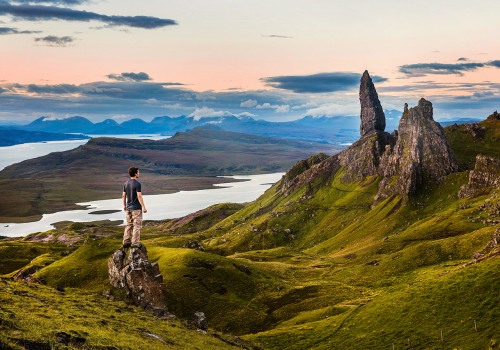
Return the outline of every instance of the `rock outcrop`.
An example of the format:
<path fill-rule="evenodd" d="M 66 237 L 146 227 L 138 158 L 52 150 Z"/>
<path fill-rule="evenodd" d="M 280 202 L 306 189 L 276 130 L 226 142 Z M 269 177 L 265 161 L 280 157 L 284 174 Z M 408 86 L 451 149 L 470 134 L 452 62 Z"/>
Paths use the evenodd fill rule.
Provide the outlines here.
<path fill-rule="evenodd" d="M 300 186 L 304 183 L 308 181 L 309 176 L 300 176 L 305 173 L 310 173 L 307 171 L 316 165 L 321 163 L 325 160 L 329 158 L 326 154 L 321 153 L 316 155 L 312 156 L 305 160 L 301 160 L 294 164 L 294 165 L 283 177 L 280 183 L 280 188 L 283 194 L 286 196 L 290 193 L 296 188 Z"/>
<path fill-rule="evenodd" d="M 379 174 L 379 167 L 382 156 L 387 149 L 392 150 L 395 144 L 396 140 L 394 136 L 384 131 L 386 125 L 385 116 L 374 85 L 368 71 L 365 71 L 361 79 L 359 95 L 361 106 L 361 115 L 360 113 L 361 124 L 360 128 L 361 138 L 347 149 L 341 152 L 339 155 L 340 164 L 347 170 L 342 180 L 346 182 L 358 181 L 368 176 Z"/>
<path fill-rule="evenodd" d="M 488 193 L 495 187 L 500 186 L 500 159 L 493 157 L 489 157 L 482 155 L 477 155 L 476 159 L 475 168 L 469 174 L 469 179 L 468 183 L 462 186 L 458 194 L 460 198 L 474 197 Z"/>
<path fill-rule="evenodd" d="M 381 170 L 383 177 L 375 201 L 381 200 L 392 195 L 401 195 L 404 199 L 415 194 L 420 186 L 427 182 L 437 181 L 442 177 L 458 170 L 458 166 L 454 155 L 447 141 L 443 128 L 433 120 L 433 110 L 432 103 L 422 98 L 416 107 L 409 109 L 406 103 L 404 112 L 399 124 L 398 133 L 398 138 L 393 150 L 385 153 L 381 163 Z"/>
<path fill-rule="evenodd" d="M 326 159 L 312 157 L 305 161 L 297 163 L 282 179 L 281 190 L 286 195 L 290 194 L 297 188 L 304 184 L 321 183 L 323 179 L 327 179 L 341 169 L 343 170 L 342 182 L 350 182 L 363 180 L 368 176 L 381 176 L 382 180 L 379 186 L 379 190 L 375 198 L 375 203 L 390 196 L 397 195 L 402 196 L 405 200 L 416 193 L 422 185 L 438 181 L 443 177 L 458 170 L 457 162 L 448 142 L 444 131 L 440 124 L 434 121 L 432 103 L 422 98 L 416 107 L 409 109 L 406 103 L 404 112 L 399 124 L 398 130 L 392 134 L 385 132 L 385 117 L 374 84 L 366 70 L 361 78 L 360 89 L 361 115 L 361 138 L 348 148 L 338 154 Z"/>
<path fill-rule="evenodd" d="M 361 116 L 360 114 L 361 122 L 360 133 L 362 137 L 374 131 L 384 131 L 386 124 L 385 115 L 380 102 L 375 88 L 369 73 L 365 70 L 361 79 L 359 95 L 361 106 Z"/>
<path fill-rule="evenodd" d="M 487 117 L 487 120 L 492 120 L 497 121 L 495 120 L 500 120 L 500 114 L 496 111 L 491 114 L 491 115 Z"/>
<path fill-rule="evenodd" d="M 340 161 L 340 165 L 344 167 L 346 171 L 342 179 L 343 182 L 348 182 L 359 181 L 368 176 L 376 175 L 380 175 L 380 171 L 379 169 L 383 154 L 387 151 L 391 151 L 396 142 L 395 137 L 388 133 L 377 130 L 361 138 L 347 149 L 339 153 L 338 157 Z"/>
<path fill-rule="evenodd" d="M 128 254 L 123 250 L 117 250 L 108 261 L 108 271 L 110 282 L 115 288 L 124 290 L 134 303 L 151 312 L 157 316 L 169 316 L 166 301 L 166 288 L 159 270 L 159 266 L 155 263 L 151 264 L 148 259 L 147 251 L 145 245 L 141 245 L 137 248 L 131 248 Z"/>

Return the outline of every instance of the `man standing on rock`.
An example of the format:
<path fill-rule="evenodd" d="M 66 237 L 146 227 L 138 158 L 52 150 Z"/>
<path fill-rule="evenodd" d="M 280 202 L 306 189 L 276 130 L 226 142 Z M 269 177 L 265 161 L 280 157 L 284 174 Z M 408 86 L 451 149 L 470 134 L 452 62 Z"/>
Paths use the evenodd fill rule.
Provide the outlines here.
<path fill-rule="evenodd" d="M 124 211 L 126 212 L 126 217 L 127 223 L 125 227 L 123 241 L 123 248 L 134 247 L 138 247 L 140 240 L 140 230 L 142 226 L 142 212 L 146 213 L 147 211 L 142 195 L 141 184 L 138 180 L 140 173 L 138 167 L 130 167 L 128 171 L 130 178 L 124 185 L 123 193 L 122 195 Z"/>

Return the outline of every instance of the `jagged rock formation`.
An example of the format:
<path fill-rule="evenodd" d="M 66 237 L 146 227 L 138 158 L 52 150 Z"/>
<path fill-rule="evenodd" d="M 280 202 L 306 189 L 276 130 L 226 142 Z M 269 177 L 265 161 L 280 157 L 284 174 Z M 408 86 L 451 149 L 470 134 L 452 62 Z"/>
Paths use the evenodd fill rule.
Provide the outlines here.
<path fill-rule="evenodd" d="M 380 169 L 383 174 L 383 178 L 380 184 L 379 191 L 375 199 L 377 201 L 393 195 L 400 195 L 404 198 L 415 194 L 418 188 L 426 182 L 438 180 L 442 177 L 458 170 L 458 166 L 454 155 L 448 143 L 442 127 L 433 120 L 433 110 L 432 103 L 422 98 L 417 106 L 408 110 L 407 104 L 405 104 L 404 112 L 399 124 L 398 133 L 398 138 L 393 150 L 385 153 L 382 160 Z"/>
<path fill-rule="evenodd" d="M 283 194 L 288 195 L 295 188 L 301 185 L 307 181 L 307 177 L 305 178 L 299 175 L 306 173 L 305 172 L 316 165 L 321 163 L 329 157 L 325 154 L 321 153 L 310 157 L 305 160 L 301 160 L 294 164 L 294 166 L 286 173 L 281 181 L 281 190 Z"/>
<path fill-rule="evenodd" d="M 470 172 L 468 183 L 462 186 L 458 194 L 460 198 L 474 197 L 488 193 L 493 188 L 500 185 L 500 159 L 492 157 L 488 157 L 483 155 L 477 155 L 476 159 L 475 168 Z"/>
<path fill-rule="evenodd" d="M 345 167 L 346 171 L 342 179 L 345 182 L 360 181 L 368 176 L 379 175 L 380 173 L 379 169 L 382 157 L 386 150 L 392 150 L 395 144 L 396 140 L 392 135 L 383 131 L 375 131 L 363 137 L 352 145 L 347 149 L 338 154 L 341 166 Z"/>
<path fill-rule="evenodd" d="M 326 159 L 312 157 L 305 161 L 299 162 L 285 175 L 281 185 L 282 192 L 287 195 L 302 184 L 316 182 L 318 178 L 330 176 L 341 168 L 345 170 L 341 181 L 348 182 L 359 181 L 369 176 L 381 176 L 382 180 L 380 184 L 378 193 L 375 198 L 375 202 L 393 195 L 399 195 L 406 199 L 415 193 L 420 186 L 427 182 L 436 181 L 449 174 L 458 170 L 457 162 L 447 141 L 443 128 L 433 120 L 433 110 L 432 103 L 422 98 L 417 106 L 410 109 L 406 105 L 399 125 L 399 129 L 392 134 L 385 132 L 385 117 L 373 83 L 366 70 L 361 79 L 360 88 L 361 116 L 361 138 L 351 146 L 338 154 Z"/>
<path fill-rule="evenodd" d="M 395 142 L 395 137 L 385 132 L 385 116 L 374 85 L 368 71 L 365 71 L 360 82 L 360 89 L 359 94 L 361 106 L 361 115 L 360 113 L 361 125 L 360 130 L 361 138 L 346 150 L 342 151 L 339 155 L 340 164 L 347 169 L 346 173 L 342 180 L 346 182 L 358 181 L 368 176 L 379 174 L 379 167 L 383 153 L 386 151 L 386 148 L 393 149 Z"/>
<path fill-rule="evenodd" d="M 371 77 L 366 69 L 361 79 L 359 95 L 361 106 L 361 122 L 360 133 L 362 137 L 374 131 L 384 131 L 386 124 L 385 115 L 373 83 Z"/>
<path fill-rule="evenodd" d="M 166 288 L 159 270 L 159 266 L 155 263 L 151 264 L 148 259 L 147 251 L 145 245 L 141 245 L 137 248 L 131 248 L 128 256 L 124 250 L 117 250 L 108 261 L 108 271 L 110 282 L 115 288 L 124 290 L 134 303 L 158 316 L 169 316 L 166 304 Z"/>

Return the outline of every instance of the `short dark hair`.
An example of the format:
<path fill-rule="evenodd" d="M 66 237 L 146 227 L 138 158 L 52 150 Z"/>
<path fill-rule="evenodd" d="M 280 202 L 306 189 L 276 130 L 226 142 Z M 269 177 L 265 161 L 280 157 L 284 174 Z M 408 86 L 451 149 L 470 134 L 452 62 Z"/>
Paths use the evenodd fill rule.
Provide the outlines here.
<path fill-rule="evenodd" d="M 136 175 L 138 171 L 139 173 L 139 168 L 135 167 L 130 167 L 128 170 L 128 172 L 130 176 L 131 177 L 137 176 Z"/>

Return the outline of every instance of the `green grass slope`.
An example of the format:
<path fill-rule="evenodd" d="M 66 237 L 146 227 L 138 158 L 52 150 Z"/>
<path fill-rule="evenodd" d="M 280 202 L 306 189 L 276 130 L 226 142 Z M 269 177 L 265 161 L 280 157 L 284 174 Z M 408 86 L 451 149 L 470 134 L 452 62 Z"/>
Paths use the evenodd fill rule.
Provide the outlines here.
<path fill-rule="evenodd" d="M 97 349 L 233 349 L 242 347 L 231 345 L 213 336 L 201 334 L 178 320 L 159 320 L 139 308 L 131 306 L 121 301 L 108 300 L 105 296 L 76 289 L 67 289 L 62 292 L 40 284 L 14 282 L 0 278 L 0 349 L 51 349 L 74 348 Z M 227 341 L 235 343 L 229 336 Z"/>
<path fill-rule="evenodd" d="M 204 311 L 212 330 L 231 333 L 266 349 L 499 349 L 500 278 L 500 191 L 498 187 L 482 196 L 460 199 L 457 192 L 468 180 L 468 172 L 453 173 L 435 184 L 429 184 L 407 202 L 394 196 L 374 205 L 373 201 L 380 179 L 374 176 L 352 183 L 342 182 L 346 170 L 335 165 L 334 158 L 319 156 L 298 163 L 286 176 L 255 201 L 245 206 L 218 205 L 178 220 L 144 224 L 142 241 L 147 247 L 151 261 L 157 261 L 166 284 L 169 309 L 182 319 L 190 319 L 195 311 Z M 60 287 L 95 297 L 109 292 L 106 263 L 112 252 L 120 246 L 122 228 L 109 225 L 61 225 L 52 235 L 82 238 L 65 254 L 61 254 L 57 240 L 35 243 L 36 251 L 3 270 L 11 275 L 26 261 L 27 266 L 41 260 L 45 266 L 32 275 L 50 287 Z M 30 251 L 34 242 L 0 242 L 0 247 L 11 245 L 7 250 Z M 105 320 L 117 318 L 111 309 L 95 313 Z M 484 138 L 485 149 L 493 150 L 496 138 Z M 198 241 L 204 251 L 187 248 L 189 241 Z M 39 339 L 38 333 L 27 330 L 24 339 Z M 56 304 L 46 303 L 52 313 Z M 123 298 L 116 293 L 116 306 Z M 297 176 L 308 180 L 294 182 Z"/>

